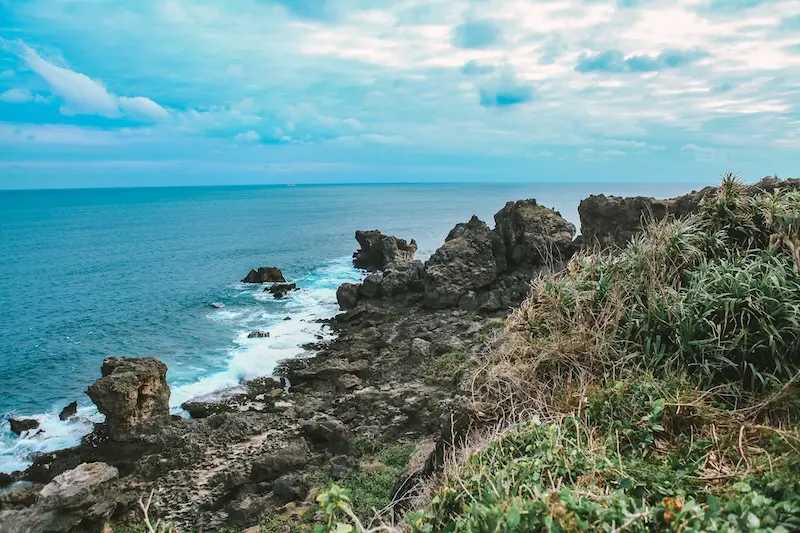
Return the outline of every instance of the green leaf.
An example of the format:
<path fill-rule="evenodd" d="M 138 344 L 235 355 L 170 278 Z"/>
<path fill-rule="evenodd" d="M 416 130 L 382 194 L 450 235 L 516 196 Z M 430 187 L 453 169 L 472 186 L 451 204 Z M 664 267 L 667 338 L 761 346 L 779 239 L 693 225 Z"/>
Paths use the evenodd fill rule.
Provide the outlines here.
<path fill-rule="evenodd" d="M 653 414 L 657 416 L 658 415 L 663 411 L 666 403 L 666 399 L 658 399 L 653 402 L 652 406 L 652 410 Z"/>
<path fill-rule="evenodd" d="M 507 513 L 506 520 L 508 527 L 512 529 L 517 527 L 521 520 L 521 514 L 519 508 L 513 503 Z"/>
<path fill-rule="evenodd" d="M 760 521 L 758 517 L 751 512 L 748 512 L 746 519 L 747 524 L 748 528 L 753 529 L 758 529 L 760 526 Z"/>
<path fill-rule="evenodd" d="M 353 526 L 352 526 L 348 524 L 339 522 L 335 525 L 334 533 L 352 533 L 354 530 Z"/>

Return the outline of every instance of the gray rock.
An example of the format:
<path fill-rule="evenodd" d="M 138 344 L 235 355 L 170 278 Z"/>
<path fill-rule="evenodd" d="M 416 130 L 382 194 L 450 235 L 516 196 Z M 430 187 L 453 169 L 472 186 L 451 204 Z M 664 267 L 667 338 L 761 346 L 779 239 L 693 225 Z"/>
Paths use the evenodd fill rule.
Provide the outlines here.
<path fill-rule="evenodd" d="M 412 262 L 417 246 L 414 240 L 408 241 L 383 234 L 377 230 L 357 231 L 355 237 L 361 247 L 353 256 L 353 263 L 355 267 L 370 270 L 379 270 L 393 264 Z"/>
<path fill-rule="evenodd" d="M 302 500 L 306 497 L 309 488 L 302 475 L 298 473 L 290 473 L 282 476 L 275 480 L 272 487 L 273 493 L 282 503 L 287 503 Z"/>
<path fill-rule="evenodd" d="M 342 480 L 358 469 L 358 461 L 352 457 L 347 455 L 336 455 L 331 460 L 331 467 L 330 471 L 331 477 L 335 480 Z"/>
<path fill-rule="evenodd" d="M 347 427 L 339 420 L 323 413 L 319 413 L 312 418 L 301 422 L 301 427 L 304 434 L 311 444 L 318 448 L 327 450 L 333 453 L 345 453 L 350 449 L 349 438 L 349 433 Z"/>
<path fill-rule="evenodd" d="M 411 340 L 410 355 L 418 358 L 427 358 L 431 356 L 433 352 L 433 348 L 431 342 L 425 340 L 420 338 L 415 338 Z"/>
<path fill-rule="evenodd" d="M 572 243 L 575 232 L 575 226 L 568 222 L 556 211 L 537 204 L 536 200 L 530 199 L 507 203 L 495 216 L 495 233 L 503 240 L 507 266 L 534 265 L 543 265 L 568 259 L 572 255 L 573 247 Z"/>
<path fill-rule="evenodd" d="M 449 234 L 443 246 L 438 249 L 425 264 L 425 277 L 424 288 L 426 305 L 435 308 L 455 307 L 463 295 L 469 291 L 486 287 L 496 280 L 500 270 L 495 254 L 502 259 L 502 244 L 489 227 L 475 216 L 467 223 L 457 225 Z"/>
<path fill-rule="evenodd" d="M 361 286 L 359 284 L 349 283 L 344 283 L 338 287 L 336 294 L 337 302 L 341 311 L 347 311 L 356 307 L 360 298 L 360 290 Z"/>
<path fill-rule="evenodd" d="M 268 292 L 273 295 L 275 299 L 281 299 L 285 297 L 289 292 L 293 291 L 298 290 L 296 283 L 276 283 L 266 288 L 265 287 L 264 292 Z"/>
<path fill-rule="evenodd" d="M 255 482 L 270 482 L 287 473 L 305 466 L 308 459 L 308 449 L 305 441 L 301 438 L 290 442 L 283 448 L 270 452 L 255 460 L 249 477 Z"/>
<path fill-rule="evenodd" d="M 360 292 L 362 297 L 367 298 L 374 298 L 379 295 L 381 284 L 383 280 L 383 272 L 376 272 L 367 276 L 362 283 Z"/>
<path fill-rule="evenodd" d="M 261 331 L 254 331 L 250 333 L 249 333 L 247 337 L 250 338 L 267 338 L 271 337 L 269 332 Z"/>
<path fill-rule="evenodd" d="M 242 281 L 244 283 L 251 283 L 255 284 L 260 283 L 283 283 L 287 281 L 278 267 L 260 267 L 257 269 L 252 269 Z"/>
<path fill-rule="evenodd" d="M 153 357 L 134 358 L 108 357 L 104 360 L 101 372 L 103 376 L 88 388 L 87 393 L 100 412 L 106 416 L 106 424 L 111 434 L 117 436 L 134 433 L 143 426 L 169 420 L 169 404 L 170 390 L 166 380 L 167 366 Z"/>
<path fill-rule="evenodd" d="M 338 388 L 344 390 L 348 390 L 353 389 L 358 387 L 362 385 L 362 380 L 357 376 L 353 374 L 343 374 L 337 378 L 336 383 Z"/>

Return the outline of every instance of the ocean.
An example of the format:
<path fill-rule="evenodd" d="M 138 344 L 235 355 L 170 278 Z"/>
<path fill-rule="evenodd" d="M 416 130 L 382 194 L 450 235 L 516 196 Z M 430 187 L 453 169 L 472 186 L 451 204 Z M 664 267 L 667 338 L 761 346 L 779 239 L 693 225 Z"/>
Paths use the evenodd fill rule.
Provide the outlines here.
<path fill-rule="evenodd" d="M 358 280 L 363 275 L 350 264 L 356 229 L 375 229 L 419 243 L 418 258 L 424 259 L 436 249 L 453 226 L 475 214 L 491 225 L 493 214 L 509 201 L 530 197 L 558 210 L 578 227 L 578 201 L 592 193 L 672 197 L 708 183 L 609 183 L 312 185 L 0 191 L 0 473 L 29 466 L 31 454 L 73 446 L 101 418 L 83 391 L 98 377 L 104 356 L 156 356 L 167 364 L 175 413 L 184 400 L 236 385 L 240 380 L 270 374 L 278 361 L 303 354 L 300 345 L 331 334 L 318 320 L 336 315 L 335 290 L 343 282 Z M 301 289 L 278 301 L 260 287 L 239 283 L 251 267 L 278 266 Z M 36 417 L 44 431 L 19 437 L 9 430 L 9 417 Z M 79 402 L 79 417 L 65 422 L 58 421 L 58 412 L 73 399 Z M 247 339 L 247 333 L 257 329 L 271 332 L 269 339 Z M 224 309 L 210 306 L 214 302 L 224 303 Z"/>

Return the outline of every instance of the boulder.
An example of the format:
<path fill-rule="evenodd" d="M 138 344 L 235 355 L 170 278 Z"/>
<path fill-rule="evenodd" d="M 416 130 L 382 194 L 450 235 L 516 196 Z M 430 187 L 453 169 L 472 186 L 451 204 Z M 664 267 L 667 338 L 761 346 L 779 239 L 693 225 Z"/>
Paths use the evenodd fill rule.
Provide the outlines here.
<path fill-rule="evenodd" d="M 381 284 L 383 280 L 383 272 L 374 272 L 366 277 L 362 283 L 360 293 L 363 298 L 374 298 L 378 296 L 380 292 Z"/>
<path fill-rule="evenodd" d="M 568 259 L 572 255 L 573 247 L 572 243 L 575 232 L 575 226 L 564 219 L 557 211 L 537 204 L 536 200 L 529 199 L 507 203 L 495 216 L 495 232 L 502 241 L 505 254 L 505 262 L 508 267 L 527 266 L 539 266 Z"/>
<path fill-rule="evenodd" d="M 277 299 L 281 299 L 285 297 L 290 291 L 298 290 L 296 283 L 276 283 L 271 286 L 264 289 L 264 291 L 270 293 Z"/>
<path fill-rule="evenodd" d="M 301 422 L 301 427 L 303 432 L 306 437 L 315 447 L 329 451 L 332 453 L 345 453 L 350 449 L 347 427 L 339 420 L 323 413 L 319 413 L 312 418 Z"/>
<path fill-rule="evenodd" d="M 418 247 L 414 240 L 408 241 L 384 234 L 377 230 L 362 231 L 358 230 L 354 236 L 360 245 L 360 249 L 353 254 L 353 263 L 355 267 L 370 270 L 380 270 L 390 265 L 411 262 Z"/>
<path fill-rule="evenodd" d="M 286 281 L 280 269 L 276 267 L 260 267 L 257 269 L 252 269 L 242 281 L 244 283 L 285 283 Z"/>
<path fill-rule="evenodd" d="M 426 340 L 419 338 L 415 338 L 411 340 L 410 352 L 410 356 L 421 359 L 427 359 L 432 355 L 433 351 L 432 343 Z"/>
<path fill-rule="evenodd" d="M 33 419 L 16 419 L 10 418 L 9 421 L 10 428 L 12 432 L 20 436 L 23 432 L 39 428 L 40 424 L 37 420 Z"/>
<path fill-rule="evenodd" d="M 100 412 L 106 416 L 106 424 L 112 436 L 120 437 L 134 433 L 144 426 L 169 420 L 169 404 L 170 390 L 166 380 L 167 366 L 153 357 L 135 358 L 109 357 L 104 360 L 101 371 L 102 377 L 88 388 L 87 393 Z"/>
<path fill-rule="evenodd" d="M 331 464 L 330 472 L 332 480 L 342 480 L 358 469 L 358 461 L 353 457 L 346 455 L 337 455 L 332 458 L 330 462 Z"/>
<path fill-rule="evenodd" d="M 249 333 L 247 337 L 248 338 L 252 339 L 253 338 L 269 338 L 271 333 L 267 332 L 258 330 L 259 331 L 254 331 Z"/>
<path fill-rule="evenodd" d="M 502 265 L 502 260 L 505 256 L 501 240 L 488 227 L 484 222 L 473 216 L 468 223 L 459 224 L 451 230 L 444 243 L 425 263 L 424 291 L 426 305 L 435 308 L 455 307 L 463 295 L 470 291 L 488 286 L 496 280 Z M 499 266 L 497 257 L 502 258 Z"/>
<path fill-rule="evenodd" d="M 346 311 L 352 309 L 357 305 L 360 298 L 360 290 L 361 286 L 359 284 L 349 283 L 344 283 L 338 287 L 336 294 L 337 301 L 341 310 Z"/>
<path fill-rule="evenodd" d="M 35 504 L 25 509 L 17 511 L 5 511 L 0 513 L 0 531 L 7 532 L 32 533 L 86 531 L 103 531 L 116 508 L 116 480 L 119 475 L 118 469 L 101 462 L 81 464 L 77 467 L 58 475 L 42 489 Z"/>
<path fill-rule="evenodd" d="M 221 309 L 225 308 L 225 304 L 218 302 L 214 302 L 210 304 L 212 308 Z"/>
<path fill-rule="evenodd" d="M 75 416 L 76 416 L 78 406 L 77 401 L 74 401 L 69 404 L 60 412 L 59 417 L 60 420 L 64 421 Z"/>
<path fill-rule="evenodd" d="M 299 473 L 290 473 L 282 476 L 275 480 L 272 489 L 274 495 L 282 504 L 305 499 L 309 489 L 308 485 L 305 481 L 303 475 Z"/>
<path fill-rule="evenodd" d="M 305 440 L 301 438 L 290 442 L 283 448 L 269 452 L 263 456 L 256 459 L 253 463 L 250 475 L 250 479 L 257 483 L 264 482 L 271 482 L 283 475 L 297 469 L 303 468 L 306 464 L 308 460 L 308 449 Z"/>

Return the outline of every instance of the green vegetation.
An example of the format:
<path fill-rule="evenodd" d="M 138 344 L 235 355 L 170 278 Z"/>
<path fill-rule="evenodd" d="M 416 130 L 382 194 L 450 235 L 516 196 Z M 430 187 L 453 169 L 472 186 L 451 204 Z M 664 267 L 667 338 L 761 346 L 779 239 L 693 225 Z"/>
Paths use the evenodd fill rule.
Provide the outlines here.
<path fill-rule="evenodd" d="M 452 382 L 465 367 L 468 357 L 466 353 L 462 350 L 456 350 L 432 357 L 426 360 L 423 369 L 423 378 L 425 382 L 431 385 Z"/>
<path fill-rule="evenodd" d="M 733 175 L 726 175 L 717 194 L 703 201 L 699 214 L 684 219 L 655 221 L 621 251 L 577 254 L 563 272 L 535 280 L 530 296 L 510 318 L 499 342 L 472 377 L 474 410 L 488 427 L 499 425 L 490 437 L 454 455 L 429 503 L 411 514 L 402 528 L 422 533 L 453 532 L 601 531 L 606 532 L 787 532 L 800 530 L 800 393 L 800 191 L 749 196 Z M 326 519 L 321 531 L 368 531 L 353 511 L 359 500 L 336 486 L 318 497 Z"/>

